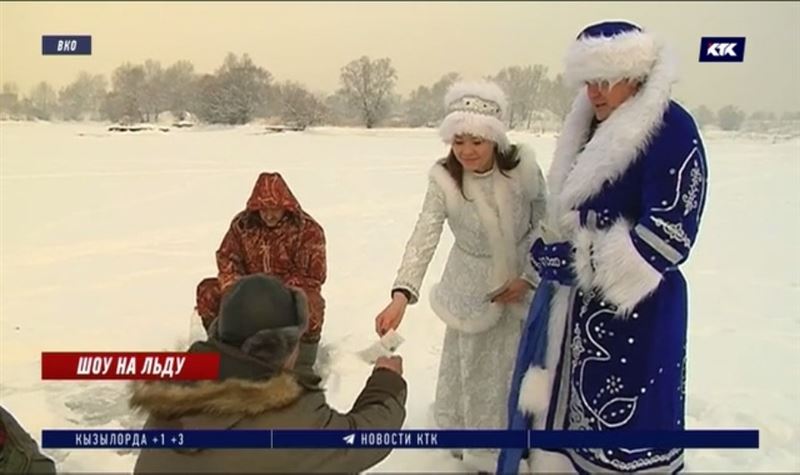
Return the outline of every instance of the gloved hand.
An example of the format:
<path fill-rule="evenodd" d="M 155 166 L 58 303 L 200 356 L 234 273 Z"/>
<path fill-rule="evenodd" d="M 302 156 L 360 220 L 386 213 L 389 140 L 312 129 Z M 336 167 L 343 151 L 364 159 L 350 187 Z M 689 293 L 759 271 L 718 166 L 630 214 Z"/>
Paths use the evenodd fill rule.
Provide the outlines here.
<path fill-rule="evenodd" d="M 543 280 L 548 280 L 557 282 L 562 285 L 568 286 L 574 284 L 575 276 L 572 267 L 574 250 L 570 242 L 558 242 L 549 244 L 545 244 L 543 240 L 540 238 L 534 242 L 530 252 L 531 258 L 531 263 Z"/>

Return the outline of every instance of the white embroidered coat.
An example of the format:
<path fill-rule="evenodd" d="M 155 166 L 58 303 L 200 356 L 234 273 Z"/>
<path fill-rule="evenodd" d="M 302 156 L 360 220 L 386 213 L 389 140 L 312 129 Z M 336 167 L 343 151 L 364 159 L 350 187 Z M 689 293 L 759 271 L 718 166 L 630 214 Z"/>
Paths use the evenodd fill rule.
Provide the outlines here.
<path fill-rule="evenodd" d="M 502 173 L 496 168 L 482 175 L 464 172 L 463 195 L 440 161 L 433 166 L 429 174 L 429 183 L 423 207 L 405 251 L 393 288 L 407 290 L 411 295 L 411 304 L 417 302 L 424 277 L 439 241 L 445 220 L 453 233 L 455 240 L 440 281 L 432 287 L 430 299 L 432 309 L 449 327 L 467 333 L 485 332 L 497 323 L 507 306 L 489 302 L 486 296 L 509 280 L 520 277 L 536 285 L 539 280 L 529 261 L 528 252 L 532 244 L 533 232 L 545 212 L 546 189 L 543 176 L 531 148 L 521 144 L 518 154 L 521 163 L 513 169 Z M 524 302 L 508 306 L 512 315 L 519 319 L 524 319 L 532 294 Z"/>

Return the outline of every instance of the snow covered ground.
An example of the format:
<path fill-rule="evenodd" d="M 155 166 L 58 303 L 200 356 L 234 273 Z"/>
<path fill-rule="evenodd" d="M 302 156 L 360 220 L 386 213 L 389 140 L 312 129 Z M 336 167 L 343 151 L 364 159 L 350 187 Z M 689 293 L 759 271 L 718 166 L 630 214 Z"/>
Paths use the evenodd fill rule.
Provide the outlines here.
<path fill-rule="evenodd" d="M 133 134 L 108 133 L 102 124 L 1 123 L 0 129 L 0 400 L 38 440 L 43 428 L 137 428 L 141 421 L 127 410 L 124 383 L 88 382 L 44 382 L 39 379 L 41 351 L 140 350 L 179 349 L 189 336 L 196 282 L 215 273 L 214 253 L 233 215 L 242 209 L 259 171 L 280 170 L 306 209 L 324 225 L 328 239 L 329 280 L 323 290 L 328 302 L 324 341 L 329 359 L 327 384 L 330 403 L 347 411 L 371 369 L 353 355 L 374 341 L 373 318 L 383 306 L 425 190 L 427 169 L 444 151 L 433 130 L 372 130 L 324 128 L 299 133 L 265 134 L 257 127 L 202 128 Z M 691 451 L 688 455 L 689 471 L 800 471 L 800 356 L 800 141 L 776 141 L 715 134 L 706 138 L 711 178 L 708 204 L 698 243 L 686 268 L 691 297 L 687 426 L 691 428 L 755 428 L 761 431 L 760 450 Z M 400 331 L 407 341 L 401 349 L 410 390 L 407 428 L 427 427 L 444 327 L 427 306 L 427 288 L 437 280 L 452 239 L 447 230 L 426 279 L 422 304 L 411 308 Z M 50 451 L 61 471 L 130 471 L 134 455 L 110 450 Z M 397 450 L 374 471 L 455 471 L 464 469 L 445 452 Z M 555 145 L 554 137 L 519 133 L 512 138 L 534 146 L 546 171 Z"/>

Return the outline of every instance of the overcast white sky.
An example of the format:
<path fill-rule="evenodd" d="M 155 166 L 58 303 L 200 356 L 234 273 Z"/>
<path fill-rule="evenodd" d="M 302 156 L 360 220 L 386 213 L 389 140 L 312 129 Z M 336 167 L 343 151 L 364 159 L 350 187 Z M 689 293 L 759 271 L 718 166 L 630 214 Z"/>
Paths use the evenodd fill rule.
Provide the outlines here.
<path fill-rule="evenodd" d="M 750 112 L 761 109 L 779 112 L 800 110 L 800 51 L 800 2 L 739 2 L 620 2 L 616 3 L 550 2 L 466 2 L 295 3 L 177 2 L 100 3 L 2 2 L 0 6 L 0 80 L 16 82 L 24 94 L 41 79 L 61 88 L 74 79 L 81 70 L 110 76 L 111 71 L 125 61 L 140 63 L 151 57 L 166 66 L 179 59 L 192 60 L 198 72 L 211 72 L 221 64 L 226 52 L 247 53 L 278 80 L 297 80 L 321 92 L 332 92 L 338 87 L 339 71 L 345 63 L 362 55 L 391 58 L 399 76 L 397 92 L 405 94 L 420 85 L 429 85 L 451 70 L 468 77 L 482 77 L 508 65 L 545 64 L 552 75 L 562 70 L 562 56 L 568 44 L 585 24 L 608 18 L 627 18 L 670 39 L 680 57 L 681 78 L 674 95 L 693 107 L 704 103 L 715 109 L 732 102 Z M 698 63 L 701 36 L 746 36 L 745 63 L 719 64 Z M 86 57 L 41 56 L 41 36 L 47 34 L 88 34 L 93 36 L 93 55 Z"/>

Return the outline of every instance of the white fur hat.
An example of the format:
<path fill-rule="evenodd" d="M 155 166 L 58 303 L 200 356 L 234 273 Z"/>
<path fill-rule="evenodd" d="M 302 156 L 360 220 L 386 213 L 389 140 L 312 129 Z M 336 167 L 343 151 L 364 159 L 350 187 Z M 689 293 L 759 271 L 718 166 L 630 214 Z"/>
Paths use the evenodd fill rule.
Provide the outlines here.
<path fill-rule="evenodd" d="M 601 80 L 615 81 L 626 78 L 633 79 L 641 79 L 649 75 L 662 53 L 662 47 L 656 39 L 637 25 L 623 20 L 610 20 L 592 24 L 584 28 L 569 48 L 565 60 L 565 78 L 570 85 L 579 87 L 584 81 Z"/>
<path fill-rule="evenodd" d="M 503 119 L 506 113 L 507 103 L 505 95 L 497 84 L 487 81 L 478 82 L 458 82 L 451 87 L 445 97 L 445 108 L 447 114 L 440 126 L 439 132 L 443 142 L 451 144 L 455 135 L 467 134 L 481 137 L 495 142 L 502 151 L 508 150 L 511 146 L 507 136 L 507 129 Z"/>

